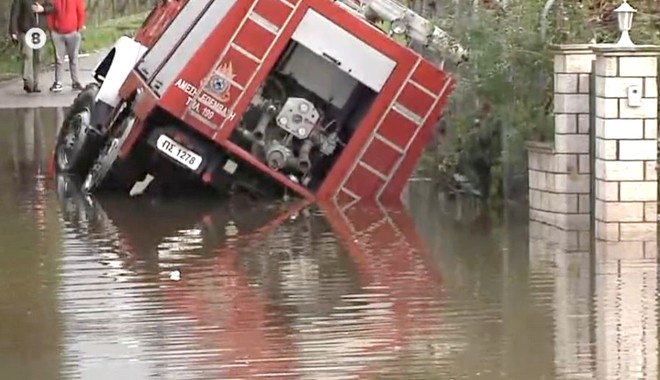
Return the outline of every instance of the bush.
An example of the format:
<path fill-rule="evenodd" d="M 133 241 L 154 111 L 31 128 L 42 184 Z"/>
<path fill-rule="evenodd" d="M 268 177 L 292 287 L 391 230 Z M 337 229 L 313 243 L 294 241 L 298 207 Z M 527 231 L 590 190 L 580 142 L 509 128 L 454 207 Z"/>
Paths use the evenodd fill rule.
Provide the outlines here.
<path fill-rule="evenodd" d="M 498 200 L 503 198 L 504 182 L 517 178 L 526 194 L 526 154 L 523 143 L 527 140 L 551 141 L 554 132 L 552 93 L 553 77 L 551 44 L 601 42 L 614 42 L 616 35 L 616 20 L 611 11 L 621 2 L 598 0 L 573 2 L 557 0 L 547 18 L 546 40 L 542 41 L 540 20 L 545 0 L 509 0 L 504 9 L 498 6 L 474 8 L 472 2 L 457 2 L 447 0 L 445 6 L 440 6 L 437 24 L 464 43 L 471 51 L 470 61 L 454 70 L 458 83 L 445 112 L 442 125 L 446 133 L 442 144 L 424 160 L 424 169 L 449 184 L 455 173 L 461 173 L 476 187 L 484 198 Z M 634 40 L 654 43 L 659 40 L 658 19 L 650 5 L 631 4 L 639 9 L 632 32 Z"/>
<path fill-rule="evenodd" d="M 444 178 L 451 178 L 455 172 L 463 173 L 485 198 L 502 198 L 502 174 L 503 165 L 521 166 L 524 162 L 524 141 L 528 139 L 549 140 L 552 135 L 551 95 L 552 61 L 546 44 L 541 41 L 539 29 L 539 15 L 543 4 L 531 5 L 523 2 L 509 3 L 506 11 L 485 9 L 480 9 L 475 12 L 470 9 L 460 9 L 439 21 L 441 27 L 460 39 L 471 51 L 470 62 L 457 68 L 455 74 L 458 80 L 456 89 L 449 102 L 443 123 L 446 127 L 446 139 L 436 154 L 435 164 Z"/>

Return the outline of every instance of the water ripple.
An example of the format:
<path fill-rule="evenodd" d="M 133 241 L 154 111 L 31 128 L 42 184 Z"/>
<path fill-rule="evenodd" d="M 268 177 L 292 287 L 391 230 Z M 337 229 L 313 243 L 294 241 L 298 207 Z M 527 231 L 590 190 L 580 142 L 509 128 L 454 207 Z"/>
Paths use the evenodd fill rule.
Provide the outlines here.
<path fill-rule="evenodd" d="M 652 254 L 606 253 L 596 250 L 566 252 L 551 241 L 566 241 L 566 235 L 516 217 L 506 225 L 490 219 L 476 202 L 457 203 L 438 196 L 427 182 L 411 187 L 410 213 L 372 209 L 349 209 L 345 214 L 316 208 L 286 212 L 297 205 L 263 204 L 247 200 L 225 203 L 201 199 L 171 202 L 87 197 L 60 179 L 51 187 L 43 173 L 55 133 L 53 120 L 41 125 L 16 123 L 0 130 L 0 227 L 0 366 L 2 379 L 235 379 L 258 378 L 289 379 L 657 379 L 658 358 L 658 304 L 657 259 Z M 6 115 L 5 121 L 41 113 L 44 119 L 55 118 L 48 109 Z"/>

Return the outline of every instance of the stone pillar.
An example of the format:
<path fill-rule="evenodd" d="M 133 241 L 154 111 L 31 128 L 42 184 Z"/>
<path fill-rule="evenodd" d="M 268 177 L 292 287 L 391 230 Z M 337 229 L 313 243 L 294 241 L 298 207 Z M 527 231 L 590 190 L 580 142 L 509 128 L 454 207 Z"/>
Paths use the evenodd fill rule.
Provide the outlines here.
<path fill-rule="evenodd" d="M 590 226 L 590 193 L 591 189 L 590 176 L 590 78 L 594 54 L 589 45 L 561 45 L 555 47 L 554 72 L 554 120 L 555 124 L 554 145 L 546 143 L 529 143 L 528 149 L 530 216 L 532 220 L 555 226 L 565 230 L 586 231 L 580 239 L 588 239 Z"/>
<path fill-rule="evenodd" d="M 655 242 L 657 235 L 657 204 L 658 200 L 657 157 L 658 104 L 657 93 L 657 58 L 660 53 L 660 46 L 646 46 L 620 47 L 612 45 L 593 46 L 596 55 L 595 150 L 595 235 L 598 240 L 614 242 L 630 241 L 643 242 Z"/>

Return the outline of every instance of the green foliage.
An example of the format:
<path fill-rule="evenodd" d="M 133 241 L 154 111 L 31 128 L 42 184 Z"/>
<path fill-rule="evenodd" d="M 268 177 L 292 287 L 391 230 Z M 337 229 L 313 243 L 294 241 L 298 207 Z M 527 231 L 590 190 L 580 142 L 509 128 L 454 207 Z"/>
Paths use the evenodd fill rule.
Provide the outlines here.
<path fill-rule="evenodd" d="M 457 87 L 450 100 L 443 119 L 446 137 L 442 145 L 423 162 L 427 170 L 444 180 L 453 178 L 454 172 L 464 174 L 489 200 L 500 200 L 503 196 L 503 183 L 515 175 L 524 179 L 526 161 L 525 140 L 551 141 L 554 133 L 552 92 L 553 78 L 551 45 L 566 43 L 615 42 L 618 35 L 615 16 L 611 11 L 622 3 L 617 0 L 557 0 L 547 15 L 546 41 L 542 41 L 541 20 L 545 0 L 509 0 L 504 8 L 497 6 L 486 8 L 483 0 L 476 9 L 473 2 L 459 2 L 444 0 L 439 9 L 438 25 L 461 41 L 471 52 L 470 61 L 455 69 L 449 68 L 458 79 Z M 660 22 L 658 2 L 634 1 L 630 4 L 638 9 L 631 34 L 634 41 L 656 44 L 660 42 Z"/>
<path fill-rule="evenodd" d="M 87 28 L 82 34 L 81 53 L 88 53 L 94 52 L 112 45 L 117 39 L 123 35 L 130 35 L 139 28 L 146 16 L 146 13 L 139 14 L 108 20 L 96 26 Z M 19 71 L 19 67 L 20 59 L 18 49 L 13 46 L 8 42 L 4 43 L 0 42 L 0 80 L 4 77 L 14 77 Z M 44 62 L 49 63 L 54 61 L 54 52 L 52 44 L 48 43 L 44 48 L 46 51 Z"/>
<path fill-rule="evenodd" d="M 487 197 L 494 199 L 502 197 L 502 164 L 522 165 L 524 157 L 524 141 L 529 139 L 548 140 L 552 137 L 552 120 L 551 113 L 552 57 L 546 44 L 541 41 L 539 29 L 539 16 L 543 4 L 538 2 L 512 1 L 505 11 L 481 9 L 453 9 L 454 13 L 446 12 L 452 17 L 443 17 L 440 26 L 461 40 L 471 51 L 470 61 L 455 70 L 458 82 L 447 109 L 444 122 L 447 126 L 447 138 L 436 158 L 438 168 L 444 175 L 459 171 L 480 187 L 480 191 Z"/>
<path fill-rule="evenodd" d="M 83 33 L 83 42 L 81 48 L 82 53 L 89 53 L 106 47 L 123 34 L 129 34 L 140 25 L 145 16 L 145 12 L 151 9 L 154 1 L 148 0 L 85 0 L 86 8 L 86 24 L 87 28 Z M 0 24 L 5 28 L 0 35 L 0 80 L 15 77 L 20 70 L 18 50 L 10 41 L 8 33 L 9 16 L 12 0 L 0 0 Z M 53 62 L 53 45 L 47 44 L 45 62 Z"/>
<path fill-rule="evenodd" d="M 139 28 L 146 17 L 148 13 L 139 13 L 139 14 L 108 20 L 102 23 L 98 26 L 90 29 L 83 34 L 83 48 L 87 51 L 97 51 L 111 45 L 120 37 L 124 35 L 131 35 Z"/>

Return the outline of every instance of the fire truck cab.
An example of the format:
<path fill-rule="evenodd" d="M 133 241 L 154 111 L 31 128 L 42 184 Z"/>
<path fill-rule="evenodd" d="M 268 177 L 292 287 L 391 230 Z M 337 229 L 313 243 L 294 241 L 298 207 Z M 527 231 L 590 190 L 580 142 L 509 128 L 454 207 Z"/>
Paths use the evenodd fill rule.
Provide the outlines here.
<path fill-rule="evenodd" d="M 453 61 L 465 61 L 467 52 L 444 32 L 399 3 L 389 0 L 375 0 L 360 4 L 326 0 L 199 0 L 161 2 L 151 13 L 134 38 L 121 37 L 98 64 L 94 79 L 73 103 L 60 130 L 54 154 L 55 170 L 80 175 L 85 191 L 116 189 L 136 194 L 157 182 L 157 187 L 186 189 L 198 185 L 225 193 L 243 189 L 260 197 L 281 196 L 285 190 L 310 200 L 332 199 L 345 205 L 364 199 L 383 201 L 398 198 L 438 120 L 455 81 L 438 66 L 392 37 L 396 34 L 438 50 Z M 389 22 L 389 31 L 384 31 L 375 22 Z"/>

